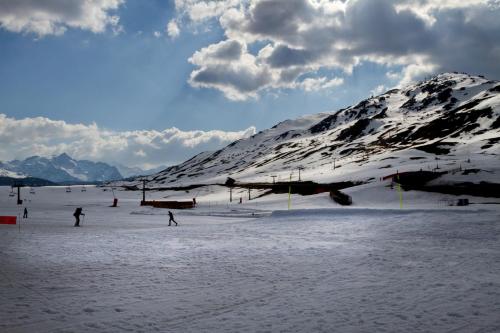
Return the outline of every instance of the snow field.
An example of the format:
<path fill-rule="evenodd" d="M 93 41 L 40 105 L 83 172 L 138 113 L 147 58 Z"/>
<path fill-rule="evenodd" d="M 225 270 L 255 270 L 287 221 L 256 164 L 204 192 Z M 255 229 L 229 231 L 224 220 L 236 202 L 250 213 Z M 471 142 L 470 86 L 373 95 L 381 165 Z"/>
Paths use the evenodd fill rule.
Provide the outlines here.
<path fill-rule="evenodd" d="M 500 331 L 500 213 L 496 206 L 445 207 L 435 206 L 437 195 L 408 192 L 404 210 L 397 209 L 399 202 L 391 209 L 376 209 L 376 201 L 385 201 L 396 192 L 379 185 L 369 184 L 349 190 L 359 199 L 354 208 L 338 208 L 324 195 L 306 197 L 292 196 L 292 207 L 302 209 L 275 212 L 286 207 L 287 195 L 266 197 L 247 203 L 229 205 L 226 189 L 216 187 L 199 197 L 200 207 L 193 211 L 174 211 L 180 227 L 167 227 L 167 210 L 138 206 L 140 192 L 116 191 L 120 208 L 110 208 L 113 196 L 110 191 L 89 187 L 83 192 L 75 186 L 69 194 L 59 187 L 37 188 L 35 195 L 23 194 L 27 199 L 30 216 L 20 227 L 0 225 L 0 332 L 7 332 L 278 332 L 282 331 L 309 332 L 495 332 Z M 1 187 L 0 192 L 0 215 L 17 213 L 14 198 L 8 197 L 9 188 Z M 82 228 L 74 228 L 72 213 L 80 205 L 87 214 Z M 148 198 L 175 197 L 172 193 L 150 192 Z M 176 196 L 190 198 L 192 192 Z"/>

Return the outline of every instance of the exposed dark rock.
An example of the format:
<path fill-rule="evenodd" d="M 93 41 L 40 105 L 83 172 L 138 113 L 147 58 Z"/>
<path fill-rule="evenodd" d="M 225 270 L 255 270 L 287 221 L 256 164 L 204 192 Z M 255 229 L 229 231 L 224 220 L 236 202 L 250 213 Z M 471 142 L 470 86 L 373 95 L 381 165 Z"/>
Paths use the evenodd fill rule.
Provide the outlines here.
<path fill-rule="evenodd" d="M 420 150 L 437 155 L 442 155 L 449 154 L 451 147 L 455 146 L 456 144 L 457 143 L 449 142 L 438 142 L 430 144 L 416 147 L 415 148 L 419 150 Z"/>
<path fill-rule="evenodd" d="M 492 129 L 499 129 L 500 127 L 500 118 L 498 115 L 497 117 L 490 127 Z"/>
<path fill-rule="evenodd" d="M 451 88 L 447 88 L 438 93 L 437 97 L 440 102 L 443 103 L 449 100 L 451 96 L 453 91 Z"/>
<path fill-rule="evenodd" d="M 330 129 L 332 125 L 336 123 L 338 114 L 344 110 L 340 110 L 336 112 L 336 113 L 325 118 L 315 125 L 309 128 L 309 131 L 313 134 L 314 134 L 326 131 Z"/>
<path fill-rule="evenodd" d="M 364 130 L 369 126 L 370 122 L 370 120 L 365 118 L 366 119 L 361 119 L 357 121 L 351 126 L 345 129 L 340 132 L 337 138 L 337 140 L 343 141 L 348 140 L 354 140 L 358 138 L 362 135 Z"/>
<path fill-rule="evenodd" d="M 489 89 L 488 91 L 493 92 L 500 92 L 500 84 L 496 85 L 496 86 Z"/>
<path fill-rule="evenodd" d="M 439 118 L 435 119 L 419 128 L 408 138 L 412 140 L 421 139 L 426 139 L 426 140 L 445 137 L 456 132 L 457 133 L 471 130 L 480 125 L 475 122 L 481 117 L 485 117 L 492 114 L 492 109 L 490 108 L 479 110 L 475 110 L 472 112 L 451 112 Z M 455 111 L 459 110 L 458 107 Z"/>

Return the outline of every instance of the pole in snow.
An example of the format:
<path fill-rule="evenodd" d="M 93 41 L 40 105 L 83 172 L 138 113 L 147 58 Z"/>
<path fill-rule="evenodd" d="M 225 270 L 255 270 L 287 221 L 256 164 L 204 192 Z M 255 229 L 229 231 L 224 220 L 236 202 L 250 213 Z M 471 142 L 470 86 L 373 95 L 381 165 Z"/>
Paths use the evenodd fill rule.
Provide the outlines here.
<path fill-rule="evenodd" d="M 143 179 L 143 187 L 142 191 L 143 193 L 143 197 L 142 201 L 145 202 L 145 189 L 146 181 L 147 180 Z"/>
<path fill-rule="evenodd" d="M 290 174 L 289 190 L 288 205 L 288 210 L 290 210 L 291 206 L 291 186 L 292 174 Z"/>
<path fill-rule="evenodd" d="M 397 176 L 398 182 L 397 182 L 399 194 L 400 204 L 400 209 L 404 208 L 403 207 L 403 200 L 401 184 L 399 174 L 397 174 Z"/>

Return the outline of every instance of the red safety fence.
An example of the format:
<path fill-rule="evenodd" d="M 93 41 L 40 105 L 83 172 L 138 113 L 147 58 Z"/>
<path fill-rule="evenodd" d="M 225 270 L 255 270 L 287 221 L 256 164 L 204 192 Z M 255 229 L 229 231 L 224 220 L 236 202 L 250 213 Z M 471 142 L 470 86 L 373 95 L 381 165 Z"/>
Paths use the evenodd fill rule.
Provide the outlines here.
<path fill-rule="evenodd" d="M 17 220 L 17 217 L 15 216 L 0 216 L 0 224 L 10 224 L 15 225 Z"/>

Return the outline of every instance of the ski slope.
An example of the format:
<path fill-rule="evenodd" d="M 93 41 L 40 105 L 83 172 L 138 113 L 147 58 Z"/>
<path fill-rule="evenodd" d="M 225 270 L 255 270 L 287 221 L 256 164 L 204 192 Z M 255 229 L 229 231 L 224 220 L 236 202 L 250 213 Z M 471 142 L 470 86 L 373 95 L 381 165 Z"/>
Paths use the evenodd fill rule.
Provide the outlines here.
<path fill-rule="evenodd" d="M 228 190 L 214 186 L 197 193 L 148 192 L 148 199 L 188 199 L 196 194 L 199 207 L 188 211 L 173 211 L 180 227 L 167 227 L 167 210 L 139 206 L 140 192 L 114 191 L 119 200 L 119 208 L 111 208 L 113 195 L 110 189 L 72 187 L 72 193 L 66 193 L 64 187 L 37 188 L 34 195 L 24 188 L 22 194 L 31 216 L 19 226 L 0 225 L 0 332 L 11 332 L 303 332 L 496 332 L 500 330 L 500 210 L 498 205 L 477 204 L 466 207 L 448 207 L 444 203 L 457 197 L 415 192 L 404 192 L 403 210 L 399 208 L 399 196 L 396 191 L 376 183 L 348 189 L 357 200 L 352 208 L 336 207 L 325 194 L 304 197 L 292 195 L 292 210 L 286 210 L 288 195 L 273 195 L 237 204 L 228 202 Z M 9 195 L 10 188 L 0 187 L 0 214 L 17 214 L 21 209 Z M 73 228 L 73 209 L 81 206 L 86 214 L 81 228 Z"/>

